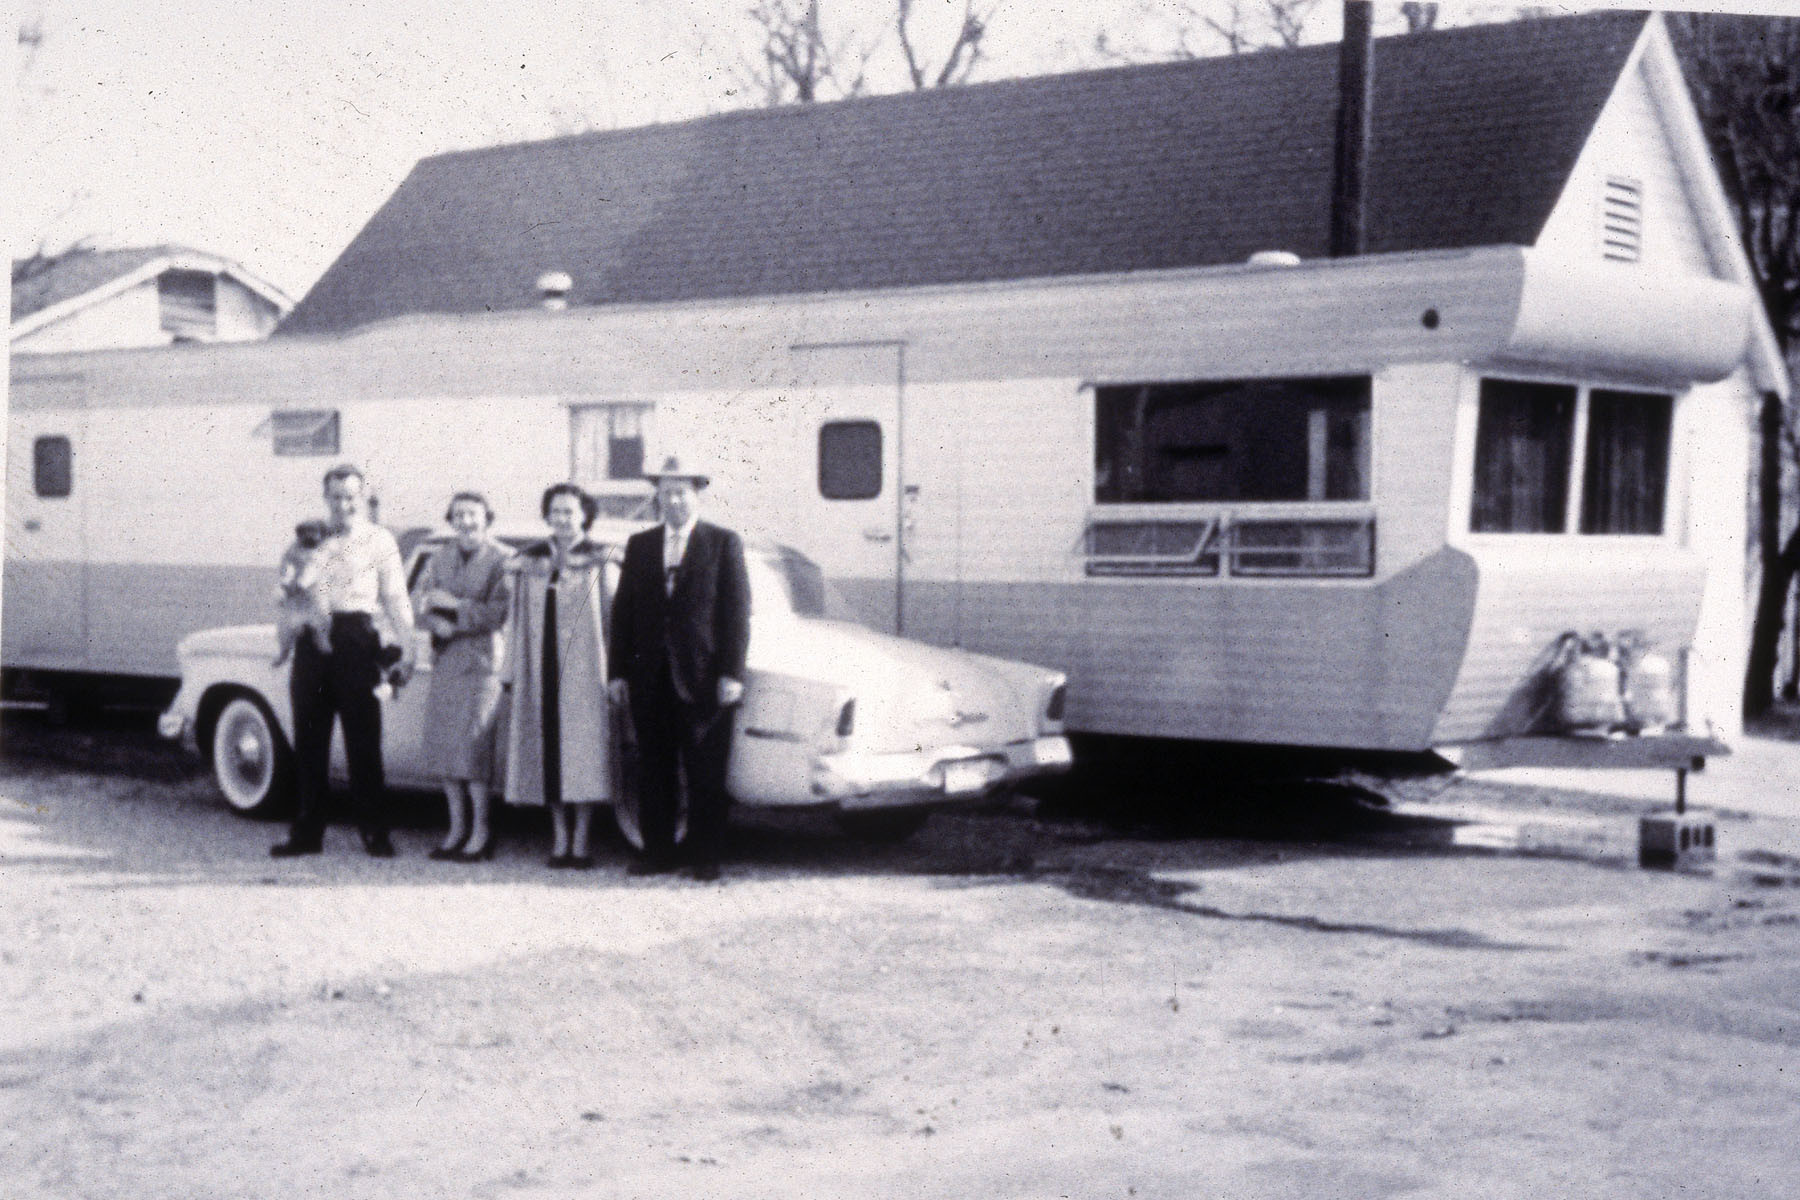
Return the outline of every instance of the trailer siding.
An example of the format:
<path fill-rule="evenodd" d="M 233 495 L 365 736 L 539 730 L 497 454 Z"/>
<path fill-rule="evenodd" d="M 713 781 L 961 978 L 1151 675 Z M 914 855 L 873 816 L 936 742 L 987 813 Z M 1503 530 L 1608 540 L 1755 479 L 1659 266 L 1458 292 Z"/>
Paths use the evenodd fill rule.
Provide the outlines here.
<path fill-rule="evenodd" d="M 1693 642 L 1706 569 L 1698 557 L 1673 546 L 1597 546 L 1597 540 L 1554 537 L 1521 539 L 1533 544 L 1468 548 L 1479 575 L 1478 594 L 1462 667 L 1431 738 L 1436 743 L 1451 743 L 1520 735 L 1554 729 L 1546 674 L 1556 642 L 1565 633 L 1640 631 L 1663 653 L 1675 654 Z"/>

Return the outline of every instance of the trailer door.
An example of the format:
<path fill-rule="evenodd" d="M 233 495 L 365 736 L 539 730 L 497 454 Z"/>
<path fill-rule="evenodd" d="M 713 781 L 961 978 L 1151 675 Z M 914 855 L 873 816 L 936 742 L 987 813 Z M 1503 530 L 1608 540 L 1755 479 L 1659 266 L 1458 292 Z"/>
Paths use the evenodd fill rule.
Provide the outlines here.
<path fill-rule="evenodd" d="M 903 347 L 897 342 L 799 345 L 793 348 L 794 397 L 804 475 L 795 491 L 799 497 L 793 529 L 784 536 L 815 558 L 868 625 L 895 633 L 904 631 L 903 588 L 906 554 L 903 523 L 903 465 L 901 457 Z"/>
<path fill-rule="evenodd" d="M 85 414 L 79 409 L 28 409 L 14 411 L 8 442 L 5 569 L 0 627 L 3 631 L 5 666 L 77 671 L 86 667 L 87 573 L 84 519 L 86 471 L 94 465 L 80 459 Z"/>

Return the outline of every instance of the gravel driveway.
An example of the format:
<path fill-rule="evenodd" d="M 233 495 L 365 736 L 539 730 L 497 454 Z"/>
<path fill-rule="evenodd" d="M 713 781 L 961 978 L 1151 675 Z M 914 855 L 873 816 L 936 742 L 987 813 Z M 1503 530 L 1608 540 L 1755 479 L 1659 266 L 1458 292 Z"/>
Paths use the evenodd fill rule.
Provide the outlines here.
<path fill-rule="evenodd" d="M 806 815 L 738 825 L 740 857 L 723 886 L 626 878 L 616 846 L 590 875 L 545 872 L 537 829 L 516 827 L 496 862 L 468 868 L 425 861 L 433 830 L 402 831 L 402 858 L 382 863 L 352 852 L 353 834 L 334 828 L 324 857 L 277 864 L 265 852 L 280 830 L 230 817 L 201 778 L 175 769 L 91 772 L 16 755 L 0 766 L 0 1185 L 6 1197 L 549 1197 L 594 1196 L 1738 1197 L 1800 1194 L 1799 889 L 1751 884 L 1727 868 L 1707 878 L 1455 851 L 1437 823 L 1304 808 L 1287 838 L 1126 837 L 1091 823 L 1036 821 L 1016 811 L 941 815 L 906 847 L 861 848 Z"/>

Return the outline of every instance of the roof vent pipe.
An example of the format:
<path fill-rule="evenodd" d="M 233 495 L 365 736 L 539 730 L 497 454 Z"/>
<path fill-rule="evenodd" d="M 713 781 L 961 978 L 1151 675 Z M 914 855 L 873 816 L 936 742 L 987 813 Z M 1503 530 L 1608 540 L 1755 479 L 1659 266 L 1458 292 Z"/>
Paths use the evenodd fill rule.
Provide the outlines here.
<path fill-rule="evenodd" d="M 1330 253 L 1334 258 L 1364 253 L 1366 236 L 1365 197 L 1369 173 L 1368 158 L 1372 132 L 1372 99 L 1373 69 L 1371 0 L 1344 0 L 1344 33 L 1340 46 L 1335 161 L 1332 192 Z"/>
<path fill-rule="evenodd" d="M 568 307 L 568 295 L 572 288 L 572 279 L 566 272 L 552 271 L 541 274 L 536 281 L 542 307 L 549 311 L 562 311 Z"/>

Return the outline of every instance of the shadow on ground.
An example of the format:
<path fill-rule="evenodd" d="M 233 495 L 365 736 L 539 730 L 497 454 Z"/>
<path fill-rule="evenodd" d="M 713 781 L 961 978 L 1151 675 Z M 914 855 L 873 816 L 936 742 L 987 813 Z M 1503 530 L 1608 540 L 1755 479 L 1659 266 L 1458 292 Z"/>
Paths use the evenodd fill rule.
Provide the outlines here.
<path fill-rule="evenodd" d="M 1009 878 L 1059 884 L 1075 896 L 1138 904 L 1162 904 L 1156 873 L 1221 869 L 1310 858 L 1471 854 L 1452 845 L 1453 822 L 1395 814 L 1371 791 L 1342 783 L 1192 777 L 1180 772 L 1149 787 L 1142 777 L 1073 798 L 1066 787 L 1052 797 L 1008 796 L 982 808 L 940 810 L 915 836 L 896 844 L 863 843 L 843 833 L 826 812 L 734 811 L 727 880 L 807 876 L 916 875 L 990 883 Z M 420 885 L 532 880 L 554 886 L 621 886 L 630 851 L 602 815 L 593 872 L 547 872 L 542 860 L 549 840 L 542 811 L 502 808 L 496 821 L 503 841 L 495 861 L 469 866 L 425 860 L 443 825 L 441 799 L 429 794 L 394 794 L 393 814 L 402 855 L 397 861 L 372 862 L 355 850 L 354 832 L 337 825 L 328 836 L 326 854 L 292 863 L 269 861 L 266 847 L 284 834 L 281 823 L 247 820 L 227 811 L 200 763 L 155 735 L 152 718 L 142 713 L 106 713 L 59 727 L 36 713 L 7 713 L 0 778 L 19 810 L 6 815 L 15 832 L 0 843 L 0 860 L 105 876 L 108 886 L 152 886 L 158 879 L 204 877 L 261 886 L 331 882 Z M 696 886 L 673 880 L 631 881 L 629 886 Z M 1197 911 L 1183 901 L 1163 906 Z"/>

